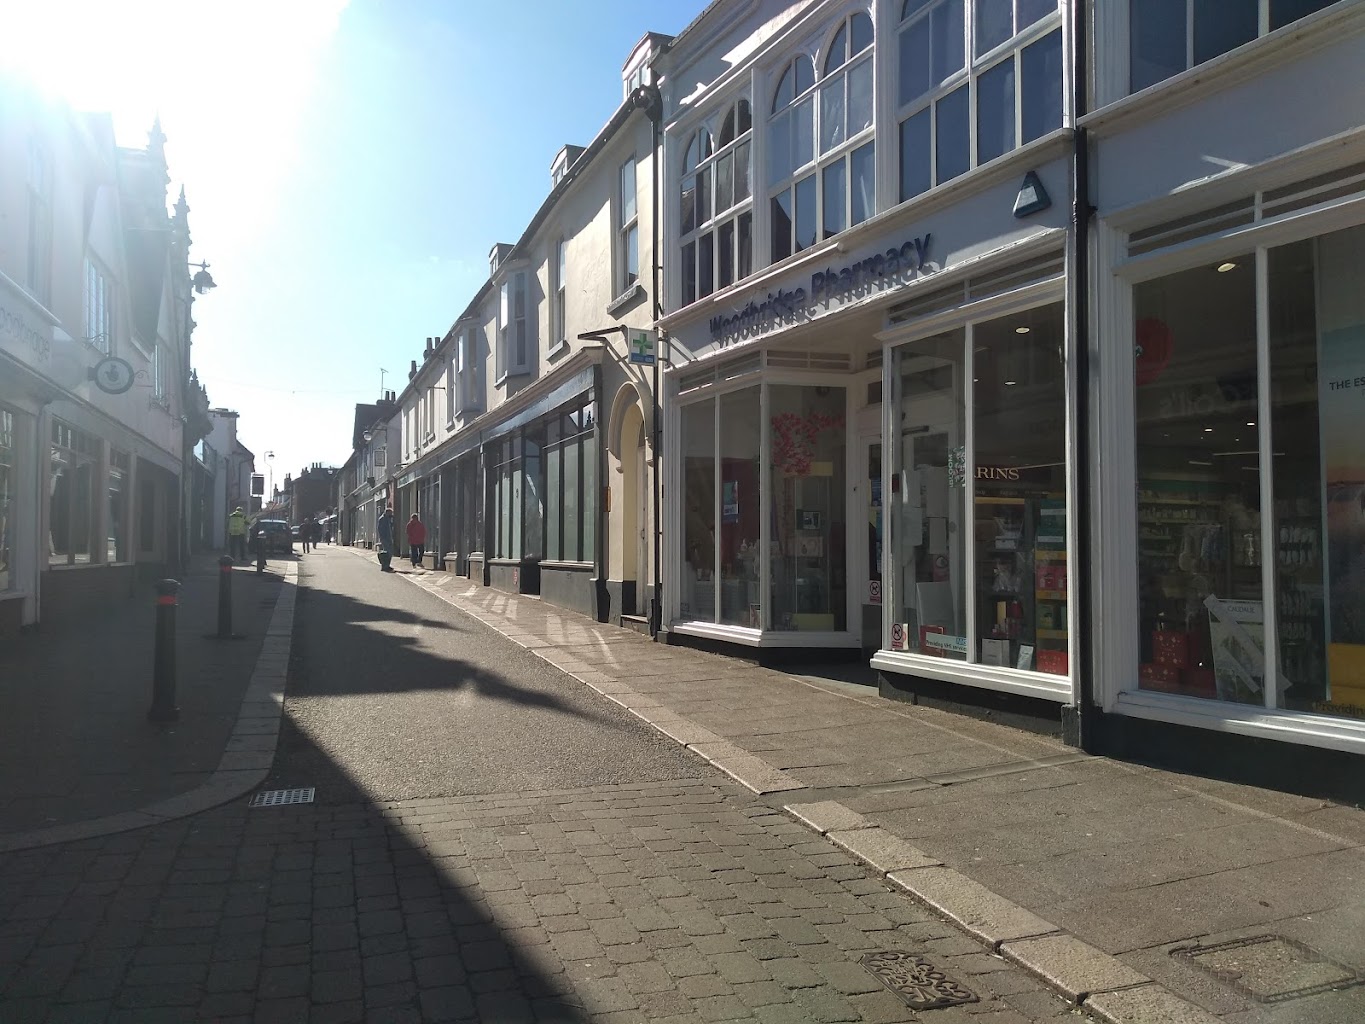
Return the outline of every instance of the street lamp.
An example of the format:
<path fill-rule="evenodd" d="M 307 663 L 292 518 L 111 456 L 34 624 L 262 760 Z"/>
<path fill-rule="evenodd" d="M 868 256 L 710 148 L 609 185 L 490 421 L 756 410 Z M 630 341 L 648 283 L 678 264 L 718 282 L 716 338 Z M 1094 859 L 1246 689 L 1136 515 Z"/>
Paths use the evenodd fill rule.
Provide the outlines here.
<path fill-rule="evenodd" d="M 203 294 L 217 285 L 208 271 L 209 264 L 203 262 L 196 264 L 192 263 L 188 266 L 196 266 L 201 269 L 192 277 L 192 285 L 197 294 Z"/>
<path fill-rule="evenodd" d="M 263 454 L 267 462 L 267 485 L 266 504 L 271 504 L 273 501 L 273 461 L 276 454 L 272 451 L 267 451 Z"/>

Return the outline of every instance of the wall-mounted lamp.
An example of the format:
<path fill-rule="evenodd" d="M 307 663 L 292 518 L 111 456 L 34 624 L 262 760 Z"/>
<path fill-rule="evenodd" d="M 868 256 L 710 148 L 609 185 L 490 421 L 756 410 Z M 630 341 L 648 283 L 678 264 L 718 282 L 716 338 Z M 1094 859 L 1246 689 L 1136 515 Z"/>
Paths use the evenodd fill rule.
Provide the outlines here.
<path fill-rule="evenodd" d="M 209 266 L 205 261 L 198 264 L 189 264 L 189 266 L 196 266 L 201 269 L 192 277 L 192 285 L 195 291 L 201 295 L 215 287 L 216 283 L 208 271 Z"/>

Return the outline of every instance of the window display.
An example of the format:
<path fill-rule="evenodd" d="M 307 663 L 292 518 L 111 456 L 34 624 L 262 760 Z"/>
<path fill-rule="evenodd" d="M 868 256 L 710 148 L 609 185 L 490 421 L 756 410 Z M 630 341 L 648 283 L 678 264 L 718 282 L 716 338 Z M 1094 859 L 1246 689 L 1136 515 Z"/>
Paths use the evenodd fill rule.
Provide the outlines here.
<path fill-rule="evenodd" d="M 760 401 L 758 385 L 719 397 L 720 540 L 719 563 L 720 587 L 720 623 L 761 628 L 760 557 Z"/>
<path fill-rule="evenodd" d="M 682 489 L 682 575 L 679 614 L 685 620 L 714 621 L 716 608 L 714 579 L 716 494 L 715 483 L 715 406 L 713 398 L 684 406 L 681 411 Z"/>
<path fill-rule="evenodd" d="M 1249 253 L 1136 286 L 1139 564 L 1141 622 L 1140 688 L 1274 707 L 1365 718 L 1365 478 L 1365 445 L 1360 441 L 1365 377 L 1365 303 L 1356 280 L 1365 252 L 1365 226 L 1264 251 L 1267 323 L 1258 323 L 1257 255 Z M 1267 524 L 1261 519 L 1261 474 L 1268 447 L 1273 501 Z M 1262 429 L 1258 381 L 1269 374 L 1269 430 Z M 1268 338 L 1268 365 L 1260 365 L 1255 344 L 1259 329 Z M 1265 593 L 1265 561 L 1273 568 L 1273 590 Z M 1278 659 L 1267 663 L 1268 636 L 1274 636 Z"/>
<path fill-rule="evenodd" d="M 891 649 L 969 661 L 994 667 L 1067 675 L 1069 640 L 1063 306 L 1053 304 L 908 344 L 898 354 L 901 447 L 899 473 L 893 480 L 895 573 L 892 582 L 898 618 L 892 630 Z"/>
<path fill-rule="evenodd" d="M 769 415 L 772 453 L 770 461 L 772 508 L 771 610 L 773 630 L 843 631 L 847 626 L 847 596 L 844 563 L 846 546 L 845 395 L 844 388 L 773 385 L 769 386 Z"/>

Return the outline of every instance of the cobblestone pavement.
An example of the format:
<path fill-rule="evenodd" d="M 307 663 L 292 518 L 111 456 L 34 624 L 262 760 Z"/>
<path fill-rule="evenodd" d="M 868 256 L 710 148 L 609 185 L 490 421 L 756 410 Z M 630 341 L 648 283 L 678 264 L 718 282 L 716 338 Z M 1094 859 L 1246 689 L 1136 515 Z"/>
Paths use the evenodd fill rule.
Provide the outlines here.
<path fill-rule="evenodd" d="M 1010 1024 L 1080 1018 L 1038 982 L 887 887 L 842 852 L 726 781 L 705 778 L 549 792 L 248 810 L 240 803 L 168 826 L 0 857 L 0 1019 L 7 1021 L 261 1021 L 854 1021 Z M 858 963 L 863 953 L 886 949 L 917 950 L 980 997 L 978 1002 L 914 1014 Z"/>

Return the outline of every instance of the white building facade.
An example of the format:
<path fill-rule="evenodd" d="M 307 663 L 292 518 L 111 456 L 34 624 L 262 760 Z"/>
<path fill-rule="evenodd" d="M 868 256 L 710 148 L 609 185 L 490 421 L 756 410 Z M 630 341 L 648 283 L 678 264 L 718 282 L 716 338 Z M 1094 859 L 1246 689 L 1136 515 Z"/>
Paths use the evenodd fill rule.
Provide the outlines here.
<path fill-rule="evenodd" d="M 1040 713 L 1077 743 L 1130 742 L 1149 722 L 1235 734 L 1365 753 L 1364 583 L 1357 559 L 1365 529 L 1365 460 L 1351 445 L 1361 309 L 1350 275 L 1361 265 L 1365 4 L 1345 2 L 1141 3 L 1119 0 L 723 1 L 709 6 L 654 63 L 663 97 L 663 330 L 675 355 L 665 377 L 663 615 L 670 639 L 777 657 L 812 648 L 864 658 L 880 672 L 883 692 Z"/>

